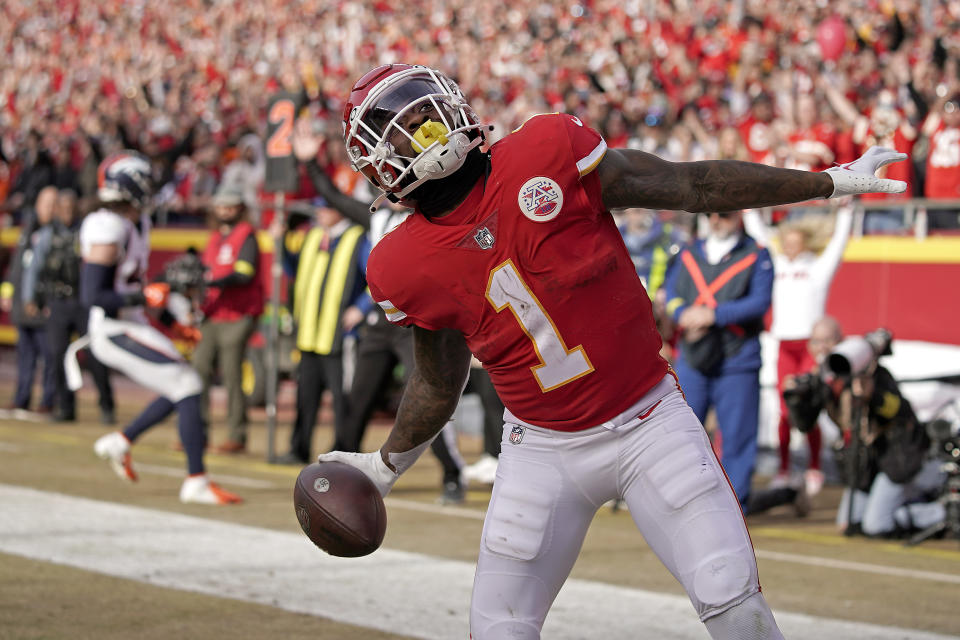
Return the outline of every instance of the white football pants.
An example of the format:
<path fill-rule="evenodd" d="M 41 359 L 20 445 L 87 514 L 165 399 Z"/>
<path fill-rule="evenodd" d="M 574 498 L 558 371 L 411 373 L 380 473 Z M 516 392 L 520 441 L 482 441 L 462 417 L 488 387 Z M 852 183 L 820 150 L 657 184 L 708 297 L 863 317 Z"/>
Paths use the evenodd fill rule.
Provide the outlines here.
<path fill-rule="evenodd" d="M 152 326 L 124 320 L 108 318 L 100 307 L 92 307 L 87 330 L 91 352 L 103 364 L 122 373 L 138 384 L 153 391 L 175 403 L 202 391 L 202 380 L 194 369 L 177 350 L 172 341 Z"/>
<path fill-rule="evenodd" d="M 579 554 L 587 529 L 598 508 L 611 499 L 623 498 L 634 521 L 650 547 L 685 588 L 701 620 L 707 620 L 739 605 L 760 590 L 753 547 L 737 500 L 714 453 L 703 428 L 684 399 L 674 376 L 669 374 L 628 411 L 601 426 L 573 433 L 558 432 L 516 423 L 505 424 L 496 479 L 483 530 L 472 600 L 470 628 L 473 640 L 538 640 L 546 615 Z M 751 600 L 751 607 L 759 602 L 773 627 L 768 635 L 750 637 L 782 638 L 761 595 Z"/>

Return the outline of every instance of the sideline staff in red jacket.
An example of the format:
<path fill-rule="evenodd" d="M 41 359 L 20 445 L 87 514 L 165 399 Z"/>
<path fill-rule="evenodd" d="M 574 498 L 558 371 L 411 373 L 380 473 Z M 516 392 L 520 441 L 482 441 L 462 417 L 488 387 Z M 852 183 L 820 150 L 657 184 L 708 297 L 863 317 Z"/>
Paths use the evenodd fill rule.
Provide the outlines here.
<path fill-rule="evenodd" d="M 201 336 L 193 355 L 193 364 L 203 379 L 205 418 L 209 425 L 209 388 L 218 362 L 222 381 L 227 390 L 227 421 L 229 429 L 228 440 L 217 449 L 222 453 L 240 453 L 246 449 L 247 427 L 245 399 L 241 384 L 241 366 L 247 341 L 253 332 L 264 305 L 264 291 L 262 279 L 258 275 L 260 256 L 254 229 L 246 219 L 247 210 L 244 203 L 242 184 L 226 183 L 220 185 L 212 200 L 216 227 L 202 256 L 202 262 L 208 270 L 206 294 L 201 308 L 204 318 L 200 326 Z"/>

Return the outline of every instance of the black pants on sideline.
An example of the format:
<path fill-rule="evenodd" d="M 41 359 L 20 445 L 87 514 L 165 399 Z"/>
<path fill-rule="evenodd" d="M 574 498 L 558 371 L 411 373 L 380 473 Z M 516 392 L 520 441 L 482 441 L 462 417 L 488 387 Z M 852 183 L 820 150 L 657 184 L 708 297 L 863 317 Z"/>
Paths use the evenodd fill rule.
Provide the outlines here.
<path fill-rule="evenodd" d="M 413 370 L 414 362 L 412 330 L 389 323 L 378 306 L 376 322 L 364 324 L 361 329 L 357 349 L 357 360 L 348 402 L 349 412 L 345 427 L 345 451 L 358 452 L 380 391 L 391 375 L 397 362 L 402 363 L 405 377 Z M 454 455 L 455 443 L 448 442 L 442 433 L 432 441 L 431 450 L 443 467 L 444 482 L 458 480 L 462 466 L 458 455 Z"/>
<path fill-rule="evenodd" d="M 75 417 L 76 407 L 75 394 L 67 388 L 64 366 L 64 357 L 73 335 L 86 335 L 89 311 L 75 298 L 61 298 L 51 300 L 49 304 L 50 314 L 46 326 L 47 337 L 53 366 L 55 387 L 55 406 L 60 416 L 67 418 Z M 106 413 L 113 413 L 115 406 L 110 380 L 109 369 L 86 350 L 83 361 L 91 373 L 98 392 L 100 411 Z"/>
<path fill-rule="evenodd" d="M 304 463 L 312 460 L 312 439 L 323 392 L 330 390 L 333 401 L 335 441 L 333 449 L 341 449 L 344 445 L 344 420 L 346 416 L 346 397 L 343 391 L 343 377 L 342 354 L 322 355 L 304 351 L 301 355 L 299 367 L 299 380 L 297 392 L 297 411 L 290 442 L 290 453 Z"/>

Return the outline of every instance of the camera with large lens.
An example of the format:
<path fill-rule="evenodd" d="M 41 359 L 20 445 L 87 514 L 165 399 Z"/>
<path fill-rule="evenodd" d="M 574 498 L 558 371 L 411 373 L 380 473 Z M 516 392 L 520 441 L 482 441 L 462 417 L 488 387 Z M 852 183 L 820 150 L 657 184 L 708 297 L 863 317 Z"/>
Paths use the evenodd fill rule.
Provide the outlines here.
<path fill-rule="evenodd" d="M 825 364 L 828 372 L 839 378 L 847 378 L 867 372 L 880 356 L 891 354 L 892 335 L 887 329 L 879 328 L 862 336 L 852 336 L 840 342 L 827 357 Z"/>

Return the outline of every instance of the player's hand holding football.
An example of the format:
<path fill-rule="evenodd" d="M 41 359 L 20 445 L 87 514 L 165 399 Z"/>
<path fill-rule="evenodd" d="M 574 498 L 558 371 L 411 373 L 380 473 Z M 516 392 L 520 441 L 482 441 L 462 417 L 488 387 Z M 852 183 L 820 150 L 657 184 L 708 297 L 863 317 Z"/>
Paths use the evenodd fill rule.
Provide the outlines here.
<path fill-rule="evenodd" d="M 889 164 L 907 159 L 907 155 L 888 148 L 880 147 L 870 147 L 859 159 L 826 170 L 833 180 L 835 189 L 829 198 L 835 198 L 852 195 L 877 192 L 886 193 L 903 193 L 906 189 L 906 182 L 876 177 L 876 171 Z"/>
<path fill-rule="evenodd" d="M 338 451 L 333 451 L 318 456 L 318 462 L 340 462 L 357 468 L 371 479 L 382 496 L 386 496 L 399 476 L 385 464 L 379 451 L 368 453 L 354 453 Z"/>

